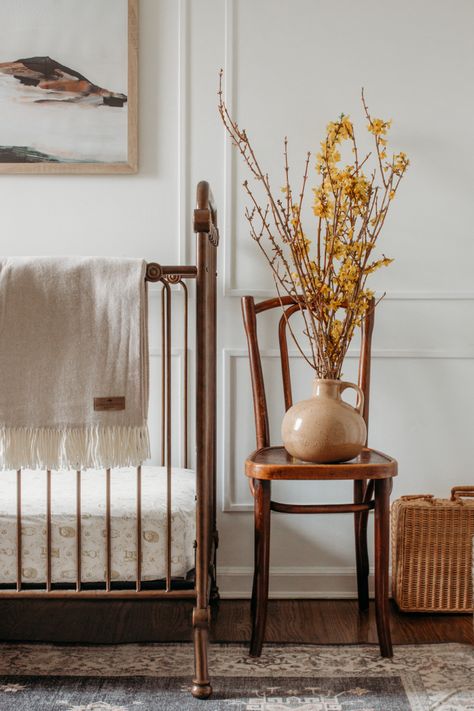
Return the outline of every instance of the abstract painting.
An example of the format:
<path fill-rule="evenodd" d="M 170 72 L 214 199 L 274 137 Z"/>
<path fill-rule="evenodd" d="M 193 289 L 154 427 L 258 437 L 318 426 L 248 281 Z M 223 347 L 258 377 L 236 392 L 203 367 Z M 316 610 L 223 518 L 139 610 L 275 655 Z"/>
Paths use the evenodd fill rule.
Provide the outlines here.
<path fill-rule="evenodd" d="M 0 173 L 128 173 L 137 171 L 137 0 L 0 0 Z"/>

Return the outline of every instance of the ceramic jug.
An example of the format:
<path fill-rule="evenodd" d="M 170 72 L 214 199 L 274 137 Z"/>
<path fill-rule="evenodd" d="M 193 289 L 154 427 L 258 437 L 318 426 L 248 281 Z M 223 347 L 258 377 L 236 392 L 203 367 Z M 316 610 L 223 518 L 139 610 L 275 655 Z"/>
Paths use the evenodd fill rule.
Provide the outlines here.
<path fill-rule="evenodd" d="M 356 457 L 361 451 L 366 442 L 367 430 L 362 414 L 364 405 L 364 396 L 362 390 L 355 384 L 334 379 L 315 379 L 312 398 L 298 402 L 286 412 L 282 425 L 282 437 L 285 448 L 290 455 L 301 460 L 318 463 L 330 463 L 346 461 Z M 342 400 L 341 394 L 350 387 L 358 393 L 355 407 Z"/>

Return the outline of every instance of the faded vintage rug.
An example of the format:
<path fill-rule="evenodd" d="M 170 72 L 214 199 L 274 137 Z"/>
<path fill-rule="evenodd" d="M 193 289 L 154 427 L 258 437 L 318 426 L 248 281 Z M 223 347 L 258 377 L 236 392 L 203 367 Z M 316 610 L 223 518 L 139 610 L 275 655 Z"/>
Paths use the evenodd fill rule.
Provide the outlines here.
<path fill-rule="evenodd" d="M 381 660 L 377 646 L 266 646 L 260 660 L 249 659 L 246 648 L 240 645 L 212 645 L 210 658 L 214 696 L 208 701 L 195 701 L 188 692 L 193 665 L 192 646 L 188 644 L 159 645 L 151 644 L 112 646 L 0 645 L 0 710 L 23 711 L 185 711 L 196 709 L 237 711 L 474 711 L 474 646 L 454 644 L 397 646 L 393 660 Z"/>

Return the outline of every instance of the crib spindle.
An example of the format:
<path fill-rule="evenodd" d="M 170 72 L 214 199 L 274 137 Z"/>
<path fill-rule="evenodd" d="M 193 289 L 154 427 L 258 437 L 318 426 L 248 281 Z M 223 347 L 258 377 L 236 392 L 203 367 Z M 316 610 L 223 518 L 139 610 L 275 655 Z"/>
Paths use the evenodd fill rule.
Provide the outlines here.
<path fill-rule="evenodd" d="M 78 593 L 81 589 L 82 567 L 82 520 L 81 503 L 82 505 L 81 496 L 81 472 L 80 470 L 76 472 L 76 590 Z"/>
<path fill-rule="evenodd" d="M 166 306 L 167 296 L 166 285 L 163 281 L 163 285 L 161 293 L 161 339 L 162 343 L 161 348 L 161 361 L 162 365 L 161 370 L 161 448 L 161 466 L 165 466 L 166 446 L 166 397 L 167 393 L 166 370 Z"/>
<path fill-rule="evenodd" d="M 46 475 L 46 493 L 47 497 L 46 508 L 46 591 L 51 592 L 52 576 L 52 518 L 51 495 L 51 470 L 47 470 Z"/>
<path fill-rule="evenodd" d="M 111 588 L 111 470 L 106 468 L 106 525 L 105 529 L 106 545 L 106 569 L 105 573 L 106 583 L 106 592 L 110 592 Z"/>
<path fill-rule="evenodd" d="M 183 408 L 183 467 L 188 469 L 188 391 L 189 383 L 188 342 L 188 324 L 189 302 L 189 293 L 186 284 L 181 279 L 180 284 L 184 294 L 184 341 L 183 345 L 184 349 L 184 385 Z"/>
<path fill-rule="evenodd" d="M 16 530 L 17 536 L 17 575 L 16 588 L 17 592 L 20 592 L 22 587 L 22 471 L 20 468 L 17 472 L 17 505 L 16 518 L 17 526 Z"/>
<path fill-rule="evenodd" d="M 137 495 L 136 526 L 137 548 L 137 559 L 136 582 L 136 591 L 140 592 L 141 588 L 142 574 L 142 473 L 141 466 L 136 468 L 137 482 Z"/>
<path fill-rule="evenodd" d="M 166 470 L 167 492 L 167 539 L 166 562 L 166 592 L 171 590 L 172 525 L 171 506 L 172 501 L 171 490 L 172 479 L 171 474 L 172 451 L 171 406 L 172 367 L 171 356 L 171 287 L 166 283 L 164 283 L 166 298 L 166 368 L 167 372 L 166 385 Z"/>

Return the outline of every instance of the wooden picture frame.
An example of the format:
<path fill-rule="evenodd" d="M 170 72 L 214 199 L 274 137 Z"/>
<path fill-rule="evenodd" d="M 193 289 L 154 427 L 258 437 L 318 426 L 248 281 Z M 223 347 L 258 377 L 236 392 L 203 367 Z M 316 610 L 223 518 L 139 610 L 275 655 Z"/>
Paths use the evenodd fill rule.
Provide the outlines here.
<path fill-rule="evenodd" d="M 130 174 L 138 171 L 138 0 L 67 0 L 63 8 L 70 13 L 64 16 L 62 28 L 66 28 L 66 38 L 55 36 L 51 24 L 55 22 L 55 13 L 49 13 L 51 0 L 2 0 L 0 15 L 0 174 Z M 90 55 L 104 58 L 105 76 L 120 76 L 119 87 L 128 88 L 127 94 L 101 83 L 79 66 L 74 66 L 58 57 L 52 57 L 47 53 L 48 37 L 53 47 L 65 47 L 65 54 L 79 58 L 84 51 L 84 65 L 94 67 Z M 87 10 L 90 3 L 90 15 L 95 21 L 94 30 L 82 40 L 81 34 L 74 35 L 74 16 L 67 25 L 66 18 L 76 9 L 82 23 L 87 22 Z M 8 21 L 15 30 L 14 37 L 20 37 L 17 54 L 12 40 L 8 42 Z M 35 53 L 20 61 L 30 37 Z M 42 144 L 54 146 L 57 140 L 58 151 L 45 150 Z M 46 37 L 43 45 L 40 40 L 43 18 Z M 101 12 L 104 16 L 100 32 L 96 24 Z M 76 44 L 74 48 L 68 43 L 69 33 Z M 5 44 L 13 56 L 5 57 Z M 22 21 L 26 27 L 24 39 L 21 30 Z M 31 10 L 32 17 L 25 15 L 25 7 Z M 60 36 L 61 29 L 59 17 L 57 31 Z M 104 21 L 110 13 L 110 24 Z M 115 56 L 121 58 L 115 65 Z M 78 123 L 80 131 L 74 132 Z M 5 40 L 2 45 L 2 32 Z"/>

